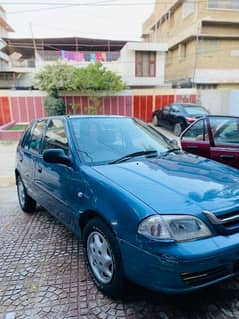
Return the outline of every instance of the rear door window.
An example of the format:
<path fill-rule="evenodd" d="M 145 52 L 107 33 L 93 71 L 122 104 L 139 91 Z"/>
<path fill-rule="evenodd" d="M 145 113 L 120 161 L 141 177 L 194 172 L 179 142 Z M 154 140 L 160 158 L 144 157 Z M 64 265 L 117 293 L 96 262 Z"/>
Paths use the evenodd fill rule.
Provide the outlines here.
<path fill-rule="evenodd" d="M 170 112 L 174 114 L 175 114 L 175 115 L 180 113 L 180 107 L 177 105 L 172 105 L 170 109 Z"/>
<path fill-rule="evenodd" d="M 29 125 L 26 129 L 21 139 L 20 144 L 22 148 L 26 148 L 27 150 L 28 146 L 28 143 L 31 136 L 31 133 L 32 125 Z"/>
<path fill-rule="evenodd" d="M 214 118 L 210 118 L 210 124 L 214 140 L 215 147 L 216 146 L 226 144 L 231 144 L 232 146 L 234 145 L 238 147 L 239 145 L 239 120 L 238 118 L 228 117 L 212 117 Z"/>
<path fill-rule="evenodd" d="M 32 130 L 31 136 L 28 141 L 29 142 L 25 144 L 25 148 L 29 148 L 28 149 L 30 152 L 38 154 L 40 149 L 42 139 L 47 122 L 47 120 L 38 120 Z"/>
<path fill-rule="evenodd" d="M 206 122 L 203 118 L 203 120 L 200 120 L 190 127 L 185 133 L 182 138 L 182 140 L 187 141 L 208 141 L 208 134 Z"/>

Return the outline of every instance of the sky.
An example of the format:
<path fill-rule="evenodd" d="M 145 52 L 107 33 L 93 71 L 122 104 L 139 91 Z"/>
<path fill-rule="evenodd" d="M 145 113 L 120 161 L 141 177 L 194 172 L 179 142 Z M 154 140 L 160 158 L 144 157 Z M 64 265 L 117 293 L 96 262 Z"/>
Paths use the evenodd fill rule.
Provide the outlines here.
<path fill-rule="evenodd" d="M 136 41 L 141 39 L 142 29 L 143 22 L 152 14 L 154 6 L 154 0 L 31 0 L 7 0 L 0 3 L 7 12 L 7 21 L 12 26 L 15 31 L 14 33 L 9 33 L 9 37 L 32 37 L 32 32 L 34 37 L 66 37 L 74 36 L 92 38 Z"/>

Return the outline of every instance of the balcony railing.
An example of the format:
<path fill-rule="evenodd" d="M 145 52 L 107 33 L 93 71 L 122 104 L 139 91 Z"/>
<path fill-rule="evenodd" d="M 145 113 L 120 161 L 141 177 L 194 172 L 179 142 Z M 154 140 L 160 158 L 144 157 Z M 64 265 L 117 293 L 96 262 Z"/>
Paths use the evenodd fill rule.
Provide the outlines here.
<path fill-rule="evenodd" d="M 104 62 L 110 62 L 118 60 L 120 56 L 120 52 L 115 52 L 109 51 L 105 52 L 97 51 L 94 52 L 90 51 L 63 51 L 65 50 L 57 51 L 51 51 L 47 50 L 49 51 L 37 51 L 39 58 L 45 61 L 53 61 L 62 60 L 66 61 L 83 62 L 97 62 L 95 61 Z"/>
<path fill-rule="evenodd" d="M 92 63 L 98 61 L 103 63 L 107 63 L 109 66 L 114 64 L 118 60 L 120 56 L 120 52 L 97 52 L 87 51 L 89 52 L 83 51 L 52 51 L 37 51 L 36 57 L 34 57 L 27 59 L 21 59 L 15 60 L 11 59 L 10 64 L 4 68 L 5 70 L 12 71 L 22 70 L 26 71 L 30 68 L 35 68 L 44 66 L 46 64 L 50 64 L 59 61 L 64 61 L 71 64 L 81 67 L 87 65 L 85 64 Z"/>
<path fill-rule="evenodd" d="M 34 58 L 30 58 L 32 59 L 28 59 L 13 61 L 11 61 L 11 63 L 10 67 L 15 68 L 35 68 L 36 65 L 35 60 Z"/>

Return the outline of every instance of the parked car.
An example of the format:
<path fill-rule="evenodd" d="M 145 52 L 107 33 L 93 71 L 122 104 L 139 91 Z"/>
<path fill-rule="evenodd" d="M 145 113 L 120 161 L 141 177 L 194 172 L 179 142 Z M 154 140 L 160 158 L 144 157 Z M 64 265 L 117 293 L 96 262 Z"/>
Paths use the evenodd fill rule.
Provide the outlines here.
<path fill-rule="evenodd" d="M 152 121 L 155 126 L 163 126 L 173 131 L 176 136 L 180 136 L 181 133 L 192 123 L 199 118 L 210 113 L 203 107 L 199 105 L 193 104 L 182 104 L 176 103 L 178 104 L 171 104 L 164 107 L 155 111 L 152 116 Z"/>
<path fill-rule="evenodd" d="M 89 271 L 96 285 L 107 295 L 115 298 L 124 295 L 128 280 L 157 291 L 172 293 L 188 292 L 219 282 L 239 274 L 239 189 L 239 171 L 216 162 L 187 153 L 172 146 L 164 136 L 141 121 L 129 117 L 105 116 L 65 116 L 38 119 L 33 121 L 25 132 L 17 147 L 16 166 L 15 173 L 19 203 L 23 211 L 29 213 L 34 212 L 37 204 L 45 208 L 83 240 L 84 251 Z"/>
<path fill-rule="evenodd" d="M 202 119 L 201 119 L 194 123 L 182 134 L 181 138 L 181 145 L 184 150 L 188 152 L 206 157 L 223 163 L 234 167 L 239 168 L 239 117 L 227 116 L 208 116 Z"/>

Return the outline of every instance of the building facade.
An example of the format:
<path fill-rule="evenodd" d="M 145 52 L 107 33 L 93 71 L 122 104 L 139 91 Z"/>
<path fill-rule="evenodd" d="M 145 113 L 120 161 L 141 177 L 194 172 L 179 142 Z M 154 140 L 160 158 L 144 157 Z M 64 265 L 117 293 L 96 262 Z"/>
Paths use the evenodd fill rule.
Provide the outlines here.
<path fill-rule="evenodd" d="M 5 52 L 4 51 L 7 45 L 6 41 L 4 39 L 8 38 L 8 33 L 14 31 L 10 25 L 8 23 L 6 19 L 6 13 L 4 9 L 0 6 L 0 80 L 3 79 L 8 78 L 9 74 L 8 73 L 9 64 L 10 60 L 10 55 Z"/>
<path fill-rule="evenodd" d="M 142 36 L 144 41 L 155 42 L 166 42 L 168 45 L 168 49 L 165 67 L 165 76 L 166 82 L 170 82 L 175 87 L 195 87 L 204 89 L 217 88 L 239 88 L 239 0 L 170 0 L 166 1 L 162 0 L 157 0 L 153 13 L 144 23 Z"/>
<path fill-rule="evenodd" d="M 167 45 L 162 43 L 132 42 L 128 42 L 121 50 L 120 55 L 121 71 L 121 75 L 125 83 L 130 87 L 147 87 L 160 87 L 165 86 L 164 77 L 165 79 L 164 69 L 165 71 L 165 54 L 167 50 Z"/>
<path fill-rule="evenodd" d="M 5 88 L 28 89 L 34 87 L 34 74 L 46 65 L 55 63 L 58 61 L 68 63 L 77 67 L 84 67 L 97 61 L 102 63 L 105 67 L 121 76 L 123 80 L 129 88 L 146 87 L 146 88 L 164 86 L 165 53 L 167 50 L 167 45 L 158 43 L 132 42 L 97 39 L 77 38 L 57 38 L 35 39 L 12 39 L 6 39 L 7 45 L 5 49 L 6 54 L 11 55 L 10 65 L 10 69 L 18 76 L 7 84 L 0 81 L 0 88 Z"/>

